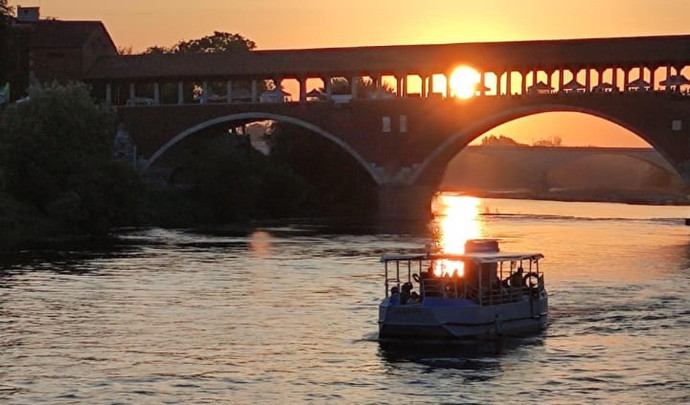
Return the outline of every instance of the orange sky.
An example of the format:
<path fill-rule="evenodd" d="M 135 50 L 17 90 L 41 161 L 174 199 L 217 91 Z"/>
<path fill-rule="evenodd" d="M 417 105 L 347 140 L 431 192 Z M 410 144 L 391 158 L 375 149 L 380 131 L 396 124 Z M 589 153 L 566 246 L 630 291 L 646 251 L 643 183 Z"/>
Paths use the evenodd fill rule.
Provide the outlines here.
<path fill-rule="evenodd" d="M 136 52 L 152 45 L 171 45 L 181 40 L 201 37 L 216 31 L 236 32 L 256 42 L 259 49 L 299 48 L 521 40 L 674 34 L 687 34 L 690 30 L 690 0 L 427 0 L 423 2 L 406 0 L 221 0 L 40 0 L 41 17 L 54 17 L 65 20 L 102 20 L 118 47 L 132 46 Z M 525 143 L 556 135 L 561 137 L 566 145 L 630 146 L 647 146 L 642 140 L 623 129 L 600 119 L 578 114 L 560 114 L 535 116 L 510 123 L 490 132 L 511 136 Z M 11 1 L 10 5 L 39 6 L 39 0 Z"/>

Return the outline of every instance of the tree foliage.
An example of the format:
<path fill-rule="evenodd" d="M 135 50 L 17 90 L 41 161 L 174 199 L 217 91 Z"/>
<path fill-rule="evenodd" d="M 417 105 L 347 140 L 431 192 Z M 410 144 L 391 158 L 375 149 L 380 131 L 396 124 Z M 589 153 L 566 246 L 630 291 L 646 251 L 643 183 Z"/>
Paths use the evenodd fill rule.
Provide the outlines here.
<path fill-rule="evenodd" d="M 355 85 L 357 92 L 358 98 L 366 98 L 372 96 L 377 92 L 381 92 L 390 94 L 394 94 L 395 90 L 387 83 L 382 83 L 378 90 L 373 81 L 358 76 L 355 80 Z M 340 77 L 330 78 L 331 84 L 331 90 L 332 94 L 351 94 L 351 85 L 349 79 Z M 322 87 L 321 92 L 326 92 Z"/>
<path fill-rule="evenodd" d="M 517 146 L 523 147 L 528 145 L 522 144 L 507 136 L 501 135 L 495 136 L 497 135 L 490 135 L 482 138 L 481 143 L 482 146 L 512 146 L 519 147 Z"/>
<path fill-rule="evenodd" d="M 92 232 L 105 232 L 111 226 L 129 223 L 136 211 L 138 180 L 130 169 L 112 160 L 112 135 L 114 131 L 114 115 L 112 111 L 98 107 L 91 98 L 88 86 L 81 84 L 51 84 L 42 89 L 31 89 L 28 102 L 12 105 L 7 109 L 6 124 L 0 134 L 0 170 L 6 190 L 17 199 L 36 208 L 43 213 L 60 219 L 68 226 Z"/>
<path fill-rule="evenodd" d="M 248 39 L 239 34 L 215 31 L 213 35 L 205 36 L 201 38 L 184 41 L 181 41 L 171 47 L 159 46 L 153 46 L 148 48 L 144 53 L 149 54 L 190 53 L 211 53 L 234 52 L 246 52 L 256 48 L 255 42 Z"/>
<path fill-rule="evenodd" d="M 532 146 L 539 147 L 560 147 L 562 144 L 562 138 L 559 136 L 552 136 L 547 138 L 546 138 L 535 141 Z"/>

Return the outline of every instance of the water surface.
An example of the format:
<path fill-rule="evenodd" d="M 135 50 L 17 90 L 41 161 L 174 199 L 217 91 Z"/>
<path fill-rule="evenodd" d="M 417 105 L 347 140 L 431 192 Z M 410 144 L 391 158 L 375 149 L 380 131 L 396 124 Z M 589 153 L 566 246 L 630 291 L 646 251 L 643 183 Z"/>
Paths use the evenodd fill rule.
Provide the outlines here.
<path fill-rule="evenodd" d="M 334 233 L 327 229 L 296 224 L 277 228 L 262 228 L 243 235 L 210 235 L 155 229 L 121 234 L 118 245 L 106 250 L 78 249 L 48 252 L 22 252 L 3 266 L 0 289 L 0 402 L 9 404 L 114 403 L 497 403 L 501 402 L 590 403 L 690 403 L 690 299 L 690 229 L 682 221 L 690 214 L 688 207 L 663 207 L 487 199 L 469 203 L 476 211 L 471 220 L 455 219 L 476 236 L 501 238 L 503 250 L 542 251 L 550 300 L 550 327 L 542 334 L 488 342 L 453 345 L 427 344 L 384 345 L 377 341 L 377 305 L 383 293 L 383 269 L 377 259 L 382 253 L 424 249 L 430 233 Z"/>

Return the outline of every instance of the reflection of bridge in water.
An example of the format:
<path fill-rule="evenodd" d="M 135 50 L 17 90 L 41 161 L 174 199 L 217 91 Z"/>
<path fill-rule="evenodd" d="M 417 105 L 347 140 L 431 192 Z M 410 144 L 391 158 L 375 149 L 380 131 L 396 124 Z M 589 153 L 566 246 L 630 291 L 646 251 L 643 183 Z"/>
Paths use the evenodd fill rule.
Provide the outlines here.
<path fill-rule="evenodd" d="M 681 93 L 683 69 L 690 64 L 690 36 L 657 37 L 377 47 L 310 50 L 263 51 L 235 54 L 101 56 L 87 77 L 104 102 L 123 106 L 117 108 L 123 128 L 136 143 L 142 167 L 149 169 L 174 146 L 205 129 L 268 119 L 296 124 L 334 142 L 360 164 L 380 188 L 380 214 L 393 217 L 416 216 L 428 210 L 429 199 L 439 184 L 449 161 L 475 138 L 500 124 L 533 114 L 556 111 L 580 112 L 600 117 L 623 126 L 648 142 L 665 160 L 656 165 L 676 171 L 690 184 L 690 100 Z M 478 95 L 468 100 L 453 99 L 448 78 L 457 65 L 470 65 L 481 74 Z M 261 83 L 271 79 L 278 87 L 291 80 L 299 89 L 298 102 L 261 102 Z M 308 89 L 314 82 L 325 89 L 321 101 L 310 102 Z M 348 94 L 335 96 L 332 84 L 333 77 L 349 83 Z M 364 91 L 356 84 L 363 78 L 371 79 L 373 91 Z M 395 83 L 394 98 L 381 90 L 385 81 Z M 192 103 L 194 87 L 201 102 Z M 143 99 L 148 106 L 134 107 Z"/>

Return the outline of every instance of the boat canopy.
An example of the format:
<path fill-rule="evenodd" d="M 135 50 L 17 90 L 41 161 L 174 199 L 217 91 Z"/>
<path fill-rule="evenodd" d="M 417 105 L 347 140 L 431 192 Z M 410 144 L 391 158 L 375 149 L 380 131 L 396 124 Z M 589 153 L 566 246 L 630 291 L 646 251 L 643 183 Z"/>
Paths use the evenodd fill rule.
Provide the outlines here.
<path fill-rule="evenodd" d="M 494 263 L 511 261 L 530 260 L 538 260 L 544 257 L 541 253 L 517 253 L 495 252 L 472 252 L 474 253 L 456 254 L 437 254 L 425 253 L 415 254 L 383 255 L 379 262 L 386 263 L 392 261 L 413 261 L 432 260 L 472 261 L 476 263 Z"/>

